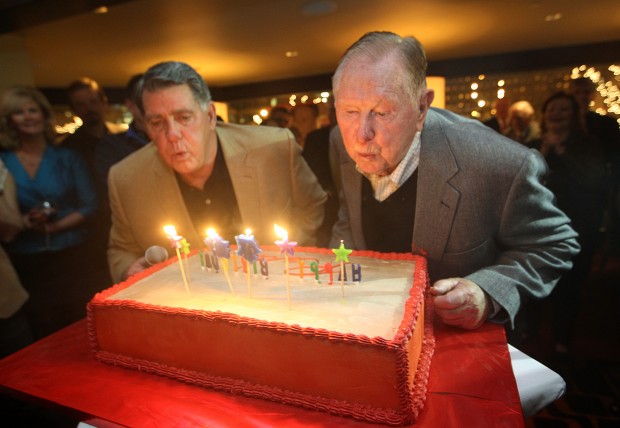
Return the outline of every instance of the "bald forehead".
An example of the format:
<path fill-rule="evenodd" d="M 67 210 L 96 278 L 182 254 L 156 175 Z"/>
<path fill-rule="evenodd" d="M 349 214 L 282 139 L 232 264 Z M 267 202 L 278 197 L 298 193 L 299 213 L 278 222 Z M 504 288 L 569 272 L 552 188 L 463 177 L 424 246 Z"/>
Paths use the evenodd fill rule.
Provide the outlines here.
<path fill-rule="evenodd" d="M 347 84 L 352 84 L 383 87 L 401 86 L 404 81 L 403 77 L 404 71 L 400 58 L 394 54 L 386 55 L 380 59 L 361 53 L 351 58 L 346 64 L 343 69 L 340 85 Z M 351 80 L 355 80 L 354 84 Z"/>

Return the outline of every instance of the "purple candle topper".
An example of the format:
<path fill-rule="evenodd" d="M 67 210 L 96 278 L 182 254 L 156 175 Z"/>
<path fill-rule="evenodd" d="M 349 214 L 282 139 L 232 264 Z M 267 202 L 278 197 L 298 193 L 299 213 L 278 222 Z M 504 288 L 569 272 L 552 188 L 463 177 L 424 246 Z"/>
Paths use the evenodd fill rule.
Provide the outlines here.
<path fill-rule="evenodd" d="M 245 234 L 241 234 L 234 237 L 238 246 L 237 254 L 243 257 L 249 264 L 258 261 L 258 254 L 262 252 L 257 243 L 254 237 L 251 233 L 251 229 L 247 229 Z M 249 265 L 248 270 L 249 272 Z"/>

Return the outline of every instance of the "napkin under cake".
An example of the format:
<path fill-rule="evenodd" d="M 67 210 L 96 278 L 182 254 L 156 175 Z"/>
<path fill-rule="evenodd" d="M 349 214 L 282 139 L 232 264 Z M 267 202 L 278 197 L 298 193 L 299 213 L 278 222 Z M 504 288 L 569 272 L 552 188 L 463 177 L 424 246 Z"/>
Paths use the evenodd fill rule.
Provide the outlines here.
<path fill-rule="evenodd" d="M 96 295 L 88 305 L 88 328 L 90 340 L 97 359 L 104 362 L 172 377 L 194 384 L 374 422 L 401 425 L 414 422 L 424 403 L 430 362 L 434 347 L 429 304 L 425 303 L 428 278 L 425 259 L 418 255 L 353 251 L 344 267 L 344 278 L 331 250 L 300 248 L 289 258 L 290 308 L 288 304 L 284 257 L 275 249 L 263 252 L 249 283 L 239 260 L 229 261 L 230 278 L 234 294 L 223 272 L 205 268 L 204 259 L 196 254 L 189 257 L 190 296 L 183 285 L 177 260 L 173 258 Z"/>

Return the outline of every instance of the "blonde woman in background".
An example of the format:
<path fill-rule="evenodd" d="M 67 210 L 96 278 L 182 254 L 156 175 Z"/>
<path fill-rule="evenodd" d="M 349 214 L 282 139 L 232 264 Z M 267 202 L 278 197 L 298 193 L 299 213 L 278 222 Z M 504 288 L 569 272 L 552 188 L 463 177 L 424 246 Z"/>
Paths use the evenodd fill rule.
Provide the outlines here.
<path fill-rule="evenodd" d="M 84 317 L 85 305 L 96 290 L 86 269 L 90 261 L 85 258 L 86 222 L 97 210 L 96 194 L 89 174 L 82 160 L 73 151 L 53 145 L 55 137 L 51 107 L 44 95 L 34 88 L 21 86 L 7 89 L 0 102 L 0 158 L 15 180 L 18 201 L 23 227 L 22 231 L 5 247 L 24 287 L 31 297 L 23 306 L 36 340 Z"/>

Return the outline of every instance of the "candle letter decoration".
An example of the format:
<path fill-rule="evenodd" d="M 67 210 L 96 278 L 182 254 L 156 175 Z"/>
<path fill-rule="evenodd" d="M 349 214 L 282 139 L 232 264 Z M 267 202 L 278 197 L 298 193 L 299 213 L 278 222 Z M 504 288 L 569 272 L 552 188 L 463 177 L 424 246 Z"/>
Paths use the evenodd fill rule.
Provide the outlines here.
<path fill-rule="evenodd" d="M 229 275 L 229 268 L 230 248 L 229 241 L 223 240 L 214 229 L 210 228 L 207 231 L 207 237 L 204 241 L 207 246 L 212 252 L 213 259 L 221 265 L 231 292 L 234 294 L 234 290 Z"/>
<path fill-rule="evenodd" d="M 254 263 L 258 258 L 258 254 L 263 251 L 259 247 L 250 229 L 246 229 L 245 234 L 234 236 L 238 246 L 237 254 L 245 259 L 247 263 L 248 292 L 250 299 L 252 296 L 251 271 L 250 264 Z"/>
<path fill-rule="evenodd" d="M 274 224 L 275 233 L 282 239 L 274 242 L 280 247 L 280 253 L 284 254 L 285 260 L 286 286 L 287 284 L 287 296 L 289 308 L 290 310 L 290 283 L 289 264 L 289 260 L 288 256 L 295 254 L 293 249 L 297 244 L 297 242 L 292 242 L 288 240 L 288 232 L 284 229 L 280 227 L 276 224 Z"/>

